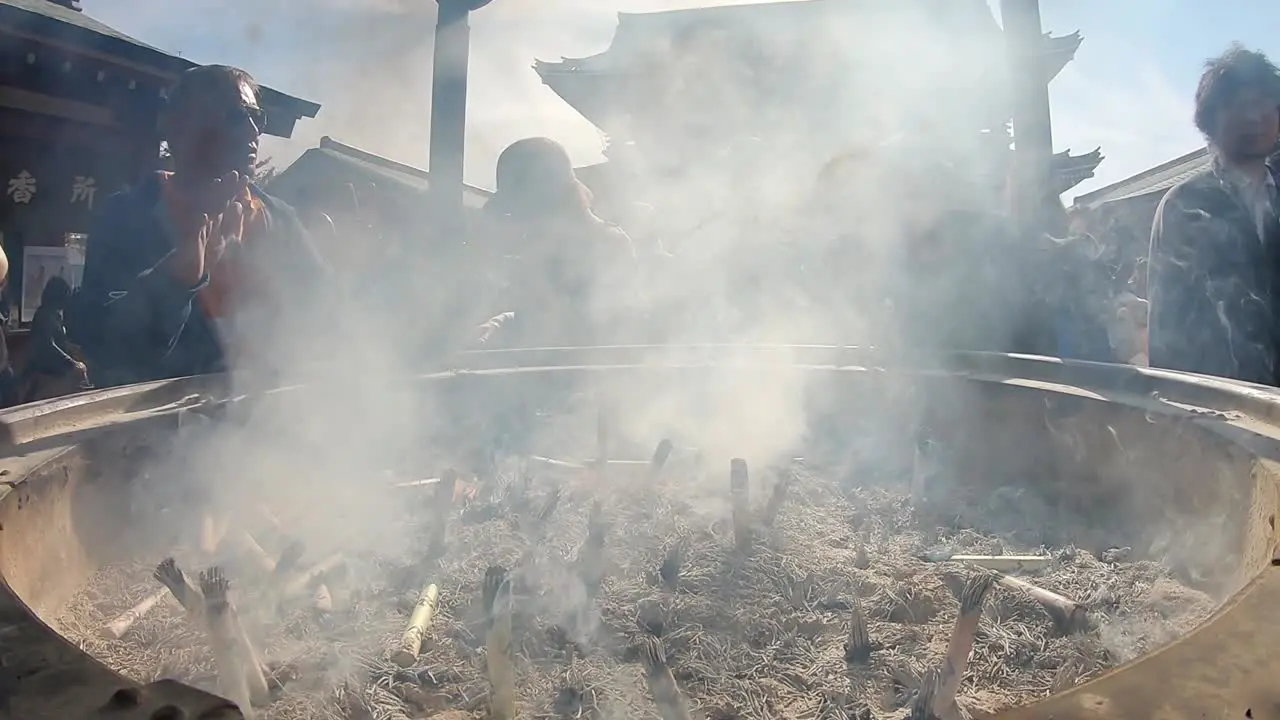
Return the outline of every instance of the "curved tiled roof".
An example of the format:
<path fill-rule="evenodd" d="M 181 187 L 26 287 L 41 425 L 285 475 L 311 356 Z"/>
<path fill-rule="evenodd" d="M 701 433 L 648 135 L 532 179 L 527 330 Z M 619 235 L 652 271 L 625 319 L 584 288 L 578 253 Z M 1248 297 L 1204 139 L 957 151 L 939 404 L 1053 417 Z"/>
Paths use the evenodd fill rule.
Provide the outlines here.
<path fill-rule="evenodd" d="M 1090 207 L 1120 200 L 1125 200 L 1153 193 L 1162 193 L 1184 180 L 1195 175 L 1209 167 L 1212 160 L 1207 148 L 1201 148 L 1150 169 L 1139 174 L 1075 198 L 1074 205 L 1081 207 Z"/>
<path fill-rule="evenodd" d="M 285 201 L 300 205 L 306 188 L 314 185 L 318 178 L 330 183 L 368 182 L 387 190 L 394 188 L 416 195 L 425 195 L 429 190 L 429 176 L 427 171 L 367 152 L 325 136 L 321 140 L 319 146 L 308 150 L 271 181 L 271 190 Z M 464 187 L 464 204 L 470 208 L 481 208 L 493 193 L 484 189 L 469 185 Z"/>

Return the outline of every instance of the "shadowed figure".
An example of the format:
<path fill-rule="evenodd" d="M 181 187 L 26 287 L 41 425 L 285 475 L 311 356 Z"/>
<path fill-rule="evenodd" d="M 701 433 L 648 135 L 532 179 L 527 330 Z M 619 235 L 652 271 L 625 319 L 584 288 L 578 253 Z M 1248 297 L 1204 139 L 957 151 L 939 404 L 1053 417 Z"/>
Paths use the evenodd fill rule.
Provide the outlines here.
<path fill-rule="evenodd" d="M 64 314 L 72 297 L 72 288 L 61 276 L 54 276 L 47 281 L 42 291 L 41 300 L 32 321 L 28 360 L 23 374 L 26 387 L 23 402 L 33 402 L 49 384 L 73 378 L 87 385 L 86 366 L 70 354 Z"/>
<path fill-rule="evenodd" d="M 591 194 L 575 177 L 569 155 L 559 143 L 546 138 L 526 138 L 504 149 L 497 162 L 497 190 L 484 209 L 486 250 L 493 273 L 494 296 L 490 300 L 488 317 L 503 312 L 514 311 L 514 319 L 488 342 L 511 346 L 598 344 L 635 304 L 637 269 L 635 248 L 629 236 L 619 227 L 601 220 L 591 209 Z"/>
<path fill-rule="evenodd" d="M 1214 157 L 1210 168 L 1172 188 L 1160 203 L 1152 228 L 1148 274 L 1149 304 L 1149 359 L 1152 366 L 1195 372 L 1269 385 L 1277 385 L 1277 272 L 1280 268 L 1280 227 L 1276 213 L 1276 169 L 1267 163 L 1280 138 L 1280 72 L 1264 55 L 1235 46 L 1222 56 L 1209 62 L 1196 91 L 1195 123 L 1207 138 Z"/>

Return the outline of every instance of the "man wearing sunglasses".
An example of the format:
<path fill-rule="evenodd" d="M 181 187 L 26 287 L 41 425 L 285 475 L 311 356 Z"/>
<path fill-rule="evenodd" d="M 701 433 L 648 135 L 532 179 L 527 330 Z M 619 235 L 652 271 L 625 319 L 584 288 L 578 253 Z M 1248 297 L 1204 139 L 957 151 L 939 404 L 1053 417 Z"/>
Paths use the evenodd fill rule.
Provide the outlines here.
<path fill-rule="evenodd" d="M 252 184 L 264 116 L 257 85 L 245 71 L 225 66 L 203 66 L 187 71 L 171 91 L 161 126 L 172 161 L 173 172 L 161 172 L 103 202 L 88 238 L 82 287 L 77 299 L 78 342 L 86 352 L 93 381 L 99 387 L 221 371 L 252 359 L 268 359 L 282 333 L 310 325 L 322 298 L 330 289 L 327 271 L 294 210 Z"/>

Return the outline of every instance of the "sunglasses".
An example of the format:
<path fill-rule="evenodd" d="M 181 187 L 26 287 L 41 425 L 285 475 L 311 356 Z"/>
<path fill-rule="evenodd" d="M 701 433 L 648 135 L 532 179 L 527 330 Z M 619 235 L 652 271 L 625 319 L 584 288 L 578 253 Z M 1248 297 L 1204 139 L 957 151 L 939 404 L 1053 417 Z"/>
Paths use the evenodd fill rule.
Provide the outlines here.
<path fill-rule="evenodd" d="M 247 122 L 252 124 L 259 133 L 263 131 L 266 121 L 266 113 L 262 108 L 241 105 L 237 105 L 223 109 L 212 107 L 208 108 L 203 111 L 196 110 L 195 118 L 205 132 L 236 128 Z"/>
<path fill-rule="evenodd" d="M 228 108 L 223 117 L 224 122 L 229 126 L 234 126 L 247 120 L 260 132 L 264 129 L 266 120 L 266 111 L 259 107 L 239 106 L 232 108 Z"/>

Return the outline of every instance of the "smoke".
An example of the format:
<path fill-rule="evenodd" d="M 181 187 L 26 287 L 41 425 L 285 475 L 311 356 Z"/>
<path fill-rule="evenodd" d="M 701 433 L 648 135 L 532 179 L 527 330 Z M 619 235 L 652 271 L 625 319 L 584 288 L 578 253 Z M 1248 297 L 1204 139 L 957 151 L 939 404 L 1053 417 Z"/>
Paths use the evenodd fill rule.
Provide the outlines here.
<path fill-rule="evenodd" d="M 600 412 L 614 432 L 612 453 L 642 459 L 662 437 L 702 452 L 715 479 L 689 486 L 690 498 L 723 498 L 730 456 L 767 468 L 821 443 L 840 464 L 852 445 L 873 447 L 873 464 L 910 458 L 923 417 L 963 417 L 970 395 L 932 396 L 900 379 L 841 393 L 803 369 L 801 351 L 779 350 L 762 373 L 756 350 L 715 350 L 719 370 L 546 380 L 529 376 L 429 385 L 410 378 L 430 368 L 429 357 L 454 356 L 471 328 L 499 312 L 514 311 L 522 341 L 545 345 L 569 336 L 588 344 L 874 344 L 892 361 L 931 366 L 949 349 L 1014 349 L 1039 271 L 1005 224 L 988 216 L 1003 209 L 1007 139 L 1003 134 L 1003 45 L 984 1 L 865 3 L 818 0 L 699 13 L 696 22 L 670 17 L 635 20 L 635 65 L 602 88 L 618 98 L 638 98 L 617 115 L 609 154 L 620 175 L 609 215 L 632 234 L 634 257 L 611 233 L 525 225 L 472 240 L 470 256 L 426 227 L 389 228 L 412 253 L 368 278 L 342 267 L 325 287 L 284 289 L 293 309 L 255 314 L 242 335 L 261 359 L 232 374 L 237 391 L 251 393 L 282 384 L 308 386 L 258 403 L 244 426 L 221 426 L 194 442 L 175 470 L 225 512 L 244 519 L 258 502 L 281 508 L 289 530 L 316 551 L 410 559 L 424 552 L 403 490 L 392 488 L 384 473 L 409 481 L 452 467 L 491 475 L 494 456 L 532 453 L 589 458 Z M 434 5 L 416 0 L 318 0 L 217 4 L 210 0 L 184 6 L 182 23 L 237 27 L 249 48 L 238 65 L 288 54 L 291 69 L 258 80 L 324 105 L 319 119 L 300 121 L 293 147 L 307 147 L 323 134 L 413 165 L 426 166 Z M 600 159 L 604 139 L 570 106 L 545 102 L 550 89 L 530 81 L 532 60 L 590 56 L 608 48 L 619 10 L 665 10 L 677 3 L 496 0 L 473 17 L 467 176 L 489 186 L 497 153 L 520 137 L 547 136 L 561 141 L 579 165 Z M 582 294 L 571 299 L 556 285 L 508 307 L 504 290 L 488 291 L 491 275 L 518 286 L 565 266 L 582 279 Z M 631 353 L 627 363 L 695 362 L 670 349 Z M 382 253 L 373 237 L 346 230 L 338 240 Z M 847 412 L 861 410 L 857 423 L 828 425 L 814 417 Z M 693 503 L 700 513 L 726 514 L 725 503 Z"/>
<path fill-rule="evenodd" d="M 1002 246 L 1002 233 L 977 222 L 953 222 L 945 240 L 934 235 L 944 215 L 962 210 L 978 216 L 1000 209 L 1006 146 L 997 88 L 1004 58 L 999 31 L 983 1 L 870 5 L 819 0 L 632 18 L 616 42 L 631 52 L 630 70 L 600 88 L 632 101 L 618 117 L 615 164 L 625 178 L 616 185 L 613 218 L 632 231 L 636 258 L 622 251 L 616 236 L 516 225 L 506 236 L 473 240 L 479 251 L 463 258 L 423 226 L 392 229 L 413 253 L 372 277 L 353 277 L 344 266 L 326 287 L 290 291 L 292 312 L 257 312 L 241 332 L 258 361 L 232 376 L 247 393 L 283 383 L 310 386 L 261 406 L 245 428 L 216 432 L 185 472 L 241 515 L 250 499 L 292 506 L 296 530 L 310 546 L 406 556 L 420 550 L 390 519 L 403 516 L 403 497 L 377 477 L 386 469 L 411 480 L 451 465 L 486 473 L 485 458 L 495 452 L 588 453 L 597 407 L 609 412 L 620 452 L 647 453 L 663 436 L 703 451 L 713 469 L 737 455 L 759 468 L 784 461 L 812 439 L 813 397 L 827 394 L 781 350 L 767 382 L 731 349 L 716 353 L 730 368 L 712 375 L 679 373 L 618 384 L 604 380 L 536 387 L 527 380 L 487 391 L 434 393 L 405 379 L 425 369 L 427 356 L 451 355 L 471 327 L 500 312 L 515 311 L 522 343 L 548 344 L 569 336 L 582 343 L 871 344 L 927 364 L 948 348 L 1008 349 L 1024 305 L 1010 287 L 1032 273 Z M 220 4 L 192 3 L 183 22 L 241 23 L 255 53 L 296 57 L 294 75 L 259 80 L 325 104 L 319 119 L 299 123 L 300 140 L 326 133 L 409 163 L 425 164 L 434 7 L 431 3 L 325 1 L 307 5 L 263 2 L 240 18 Z M 530 114 L 533 94 L 551 91 L 527 80 L 531 60 L 603 53 L 616 29 L 616 10 L 661 10 L 675 3 L 554 2 L 549 5 L 498 0 L 474 15 L 469 174 L 519 136 L 544 135 L 561 140 L 578 159 L 600 150 L 580 140 L 584 121 L 566 106 Z M 906 453 L 917 395 L 885 391 L 857 400 L 869 413 L 907 422 L 877 431 Z M 569 301 L 555 284 L 509 308 L 510 293 L 485 291 L 492 274 L 515 286 L 564 267 L 584 287 Z M 571 411 L 569 422 L 549 424 L 538 411 L 550 407 Z M 375 239 L 347 230 L 339 242 L 361 244 L 376 255 Z M 630 359 L 658 364 L 670 360 L 667 350 Z M 524 264 L 502 265 L 513 252 Z"/>

